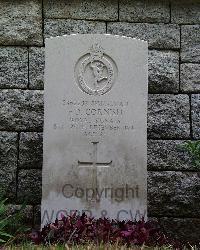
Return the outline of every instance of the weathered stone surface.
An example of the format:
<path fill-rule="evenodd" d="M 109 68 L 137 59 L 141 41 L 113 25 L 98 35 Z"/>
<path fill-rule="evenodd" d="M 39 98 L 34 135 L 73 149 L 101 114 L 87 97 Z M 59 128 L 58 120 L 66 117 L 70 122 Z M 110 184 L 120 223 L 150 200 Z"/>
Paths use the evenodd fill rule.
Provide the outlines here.
<path fill-rule="evenodd" d="M 192 127 L 193 137 L 196 139 L 200 139 L 200 94 L 198 94 L 194 95 L 196 94 L 192 95 L 191 101 L 192 109 L 191 113 L 192 115 Z"/>
<path fill-rule="evenodd" d="M 189 0 L 181 1 L 183 0 L 179 0 L 177 1 L 171 1 L 171 19 L 172 23 L 187 24 L 191 24 L 200 23 L 200 14 L 199 16 L 200 10 L 200 2 L 195 0 Z"/>
<path fill-rule="evenodd" d="M 13 215 L 20 211 L 21 216 L 21 220 L 16 222 L 17 223 L 22 226 L 21 224 L 27 224 L 31 226 L 32 226 L 33 218 L 33 206 L 29 205 L 26 205 L 22 210 L 22 206 L 21 205 L 17 205 L 9 204 L 7 208 L 6 214 L 9 216 L 9 215 Z"/>
<path fill-rule="evenodd" d="M 42 46 L 41 48 L 37 47 L 31 47 L 29 51 L 29 88 L 32 89 L 43 89 L 44 87 L 44 59 L 45 61 L 44 54 L 44 49 Z"/>
<path fill-rule="evenodd" d="M 136 23 L 132 23 L 118 22 L 112 23 L 108 23 L 107 33 L 109 33 L 119 35 L 123 35 L 132 37 L 148 41 L 149 48 L 156 48 L 175 49 L 180 47 L 180 29 L 178 25 L 170 24 L 156 24 Z"/>
<path fill-rule="evenodd" d="M 139 221 L 138 209 L 142 215 L 146 217 L 146 177 L 147 173 L 146 166 L 146 140 L 147 126 L 146 122 L 147 84 L 147 69 L 148 51 L 147 42 L 134 39 L 109 35 L 80 34 L 47 39 L 46 46 L 45 93 L 44 153 L 43 180 L 42 217 L 44 217 L 43 224 L 50 219 L 45 216 L 46 212 L 51 216 L 50 221 L 55 220 L 56 216 L 60 218 L 61 210 L 69 214 L 71 210 L 77 210 L 81 213 L 85 209 L 89 210 L 92 216 L 100 217 L 106 209 L 106 216 L 115 219 L 130 219 L 130 213 L 121 213 L 120 210 L 133 211 L 132 217 Z M 114 190 L 128 186 L 132 187 L 132 193 L 120 199 L 117 198 L 116 190 L 114 195 L 105 193 L 106 189 L 112 187 Z M 84 190 L 81 195 L 74 195 L 74 191 L 69 195 L 69 185 L 73 185 L 71 190 Z M 93 192 L 87 197 L 84 191 L 89 189 Z M 101 195 L 96 195 L 99 190 L 101 190 Z"/>
<path fill-rule="evenodd" d="M 149 216 L 172 216 L 176 217 L 178 215 L 184 217 L 200 217 L 200 212 L 199 208 L 200 200 L 200 174 L 192 172 L 181 172 L 168 171 L 164 172 L 149 172 L 148 179 L 148 210 Z"/>
<path fill-rule="evenodd" d="M 157 218 L 155 217 L 148 217 L 148 221 L 154 222 L 158 225 L 160 229 L 168 238 L 173 240 L 177 239 L 179 243 L 181 241 L 186 243 L 190 242 L 192 246 L 193 245 L 196 245 L 199 241 L 199 237 L 200 219 L 198 218 L 190 218 L 162 217 Z"/>
<path fill-rule="evenodd" d="M 7 0 L 1 1 L 1 5 L 0 14 L 1 17 L 0 22 L 0 44 L 3 45 L 42 45 L 43 41 L 42 32 L 42 4 L 40 0 L 16 1 L 12 1 Z"/>
<path fill-rule="evenodd" d="M 44 3 L 44 11 L 45 17 L 50 18 L 64 18 L 81 19 L 102 20 L 117 20 L 118 16 L 118 1 L 116 0 L 88 0 L 80 1 L 82 0 L 75 1 L 71 0 L 65 1 L 66 0 L 57 1 L 45 0 Z"/>
<path fill-rule="evenodd" d="M 149 51 L 149 62 L 148 66 L 149 72 L 149 92 L 152 93 L 177 93 L 179 90 L 179 56 L 178 52 L 168 51 L 160 51 L 152 50 L 154 51 Z"/>
<path fill-rule="evenodd" d="M 150 1 L 142 0 L 120 0 L 119 3 L 119 20 L 121 21 L 146 22 L 157 22 L 166 23 L 170 21 L 170 9 L 168 0 L 164 1 L 158 1 L 154 0 Z"/>
<path fill-rule="evenodd" d="M 43 124 L 43 91 L 37 90 L 0 90 L 0 104 L 1 102 L 0 111 L 0 129 L 7 130 L 13 130 L 17 131 L 26 130 L 42 130 Z"/>
<path fill-rule="evenodd" d="M 6 196 L 10 198 L 14 198 L 15 196 L 16 184 L 16 180 L 17 160 L 17 133 L 5 132 L 0 132 L 0 193 L 2 192 L 6 192 Z"/>
<path fill-rule="evenodd" d="M 42 133 L 33 132 L 29 132 L 25 133 L 21 132 L 23 133 L 20 133 L 19 150 L 19 167 L 22 168 L 42 168 L 42 159 L 43 157 L 42 152 L 43 154 L 42 147 Z"/>
<path fill-rule="evenodd" d="M 34 228 L 36 229 L 40 229 L 41 223 L 41 205 L 37 205 L 35 206 L 34 207 Z"/>
<path fill-rule="evenodd" d="M 180 65 L 181 72 L 180 73 L 180 83 L 181 91 L 185 92 L 189 92 L 189 93 L 193 92 L 198 93 L 196 92 L 200 92 L 200 64 L 193 64 L 191 63 L 187 64 L 185 63 Z"/>
<path fill-rule="evenodd" d="M 158 219 L 159 224 L 163 230 L 166 234 L 168 236 L 173 239 L 175 238 L 179 240 L 183 240 L 185 242 L 189 241 L 190 242 L 199 242 L 200 221 L 200 219 L 198 218 L 172 218 L 162 217 Z"/>
<path fill-rule="evenodd" d="M 106 33 L 106 26 L 105 22 L 92 21 L 78 20 L 73 20 L 69 19 L 65 20 L 61 19 L 55 20 L 48 19 L 46 20 L 45 21 L 45 37 L 49 37 L 60 36 L 67 34 L 84 33 Z"/>
<path fill-rule="evenodd" d="M 199 29 L 200 31 L 200 25 L 183 25 L 181 28 L 181 60 L 184 62 L 200 62 L 200 34 Z"/>
<path fill-rule="evenodd" d="M 28 84 L 28 53 L 27 48 L 13 47 L 0 47 L 0 69 L 1 67 L 0 74 L 0 88 L 26 88 Z"/>
<path fill-rule="evenodd" d="M 194 168 L 191 163 L 190 158 L 188 154 L 182 147 L 183 146 L 185 141 L 179 140 L 148 140 L 148 169 L 151 170 L 193 170 Z"/>
<path fill-rule="evenodd" d="M 24 170 L 19 170 L 18 177 L 18 181 L 17 198 L 18 202 L 22 202 L 26 201 L 27 204 L 36 204 L 40 203 L 41 199 L 41 187 L 42 177 L 41 170 L 32 169 L 30 170 L 26 170 L 22 169 Z"/>
<path fill-rule="evenodd" d="M 185 138 L 183 139 L 189 138 L 190 134 L 189 108 L 190 107 L 189 102 L 189 97 L 186 95 L 177 95 L 157 94 L 151 95 L 150 93 L 148 104 L 148 134 L 149 138 L 166 138 L 170 139 L 174 138 L 178 139 Z"/>

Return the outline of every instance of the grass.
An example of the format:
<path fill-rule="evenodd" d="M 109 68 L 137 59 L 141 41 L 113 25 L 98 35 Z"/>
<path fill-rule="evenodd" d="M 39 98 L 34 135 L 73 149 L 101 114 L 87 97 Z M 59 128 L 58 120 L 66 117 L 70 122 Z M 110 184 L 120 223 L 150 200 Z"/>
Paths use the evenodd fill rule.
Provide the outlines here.
<path fill-rule="evenodd" d="M 47 247 L 43 246 L 36 246 L 29 243 L 27 244 L 16 246 L 8 246 L 1 249 L 4 250 L 172 250 L 174 249 L 170 246 L 156 247 L 148 247 L 144 246 L 140 247 L 133 247 L 119 246 L 117 243 L 113 245 L 107 244 L 103 244 L 96 246 L 92 244 L 84 245 L 68 246 L 67 244 L 63 246 L 62 245 L 58 246 L 51 246 Z M 182 250 L 198 250 L 198 248 L 194 246 L 189 248 L 187 248 L 186 247 Z"/>

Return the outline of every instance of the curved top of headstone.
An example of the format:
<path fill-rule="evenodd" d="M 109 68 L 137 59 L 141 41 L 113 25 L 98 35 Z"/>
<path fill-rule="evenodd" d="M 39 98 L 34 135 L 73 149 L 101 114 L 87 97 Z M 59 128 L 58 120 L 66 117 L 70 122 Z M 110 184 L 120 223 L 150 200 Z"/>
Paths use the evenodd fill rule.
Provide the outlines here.
<path fill-rule="evenodd" d="M 125 36 L 109 34 L 82 34 L 76 33 L 78 34 L 68 34 L 60 36 L 50 37 L 45 39 L 45 41 L 57 39 L 74 38 L 82 38 L 86 39 L 95 38 L 105 38 L 120 39 L 124 39 L 122 40 L 126 39 L 128 40 L 137 41 L 142 43 L 146 43 L 147 45 L 147 41 L 136 38 Z"/>
<path fill-rule="evenodd" d="M 132 69 L 129 66 L 133 64 L 135 68 L 142 67 L 148 63 L 145 60 L 146 51 L 148 50 L 148 42 L 134 38 L 116 35 L 104 34 L 73 34 L 69 35 L 66 35 L 49 38 L 46 41 L 46 48 L 53 52 L 47 56 L 51 60 L 46 60 L 46 63 L 51 62 L 55 65 L 55 50 L 59 55 L 60 67 L 61 67 L 65 64 L 64 68 L 69 70 L 68 78 L 72 73 L 75 79 L 75 81 L 80 90 L 85 93 L 94 96 L 101 96 L 108 93 L 119 79 L 125 74 L 129 74 L 130 77 Z M 71 90 L 69 85 L 68 87 L 70 91 L 73 91 L 73 87 Z M 58 73 L 55 78 L 59 78 Z M 70 65 L 67 65 L 71 59 Z"/>

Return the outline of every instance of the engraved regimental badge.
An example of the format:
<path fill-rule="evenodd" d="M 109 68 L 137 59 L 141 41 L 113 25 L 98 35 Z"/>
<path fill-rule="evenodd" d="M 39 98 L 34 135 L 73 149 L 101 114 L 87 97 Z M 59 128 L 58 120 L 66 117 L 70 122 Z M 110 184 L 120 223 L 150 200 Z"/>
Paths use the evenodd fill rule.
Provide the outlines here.
<path fill-rule="evenodd" d="M 75 77 L 78 85 L 81 90 L 88 94 L 93 95 L 102 95 L 110 91 L 115 81 L 117 74 L 117 68 L 115 63 L 109 56 L 104 53 L 104 49 L 98 44 L 94 44 L 89 50 L 89 53 L 86 54 L 81 57 L 76 64 L 75 69 Z"/>

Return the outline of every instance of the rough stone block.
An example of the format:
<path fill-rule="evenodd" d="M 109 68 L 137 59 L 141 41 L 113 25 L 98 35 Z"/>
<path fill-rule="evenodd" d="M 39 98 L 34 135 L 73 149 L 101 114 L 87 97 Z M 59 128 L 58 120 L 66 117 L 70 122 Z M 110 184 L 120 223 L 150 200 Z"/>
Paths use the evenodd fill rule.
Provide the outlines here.
<path fill-rule="evenodd" d="M 113 23 L 111 22 L 112 23 L 108 23 L 107 32 L 112 34 L 121 35 L 132 37 L 148 41 L 149 47 L 150 48 L 159 48 L 172 49 L 176 49 L 180 47 L 180 29 L 178 25 L 170 24 L 158 24 L 136 23 L 114 22 Z"/>
<path fill-rule="evenodd" d="M 12 199 L 15 197 L 16 187 L 16 180 L 17 160 L 17 146 L 18 148 L 17 141 L 17 137 L 18 137 L 17 133 L 7 132 L 0 132 L 0 194 L 5 192 L 6 196 Z"/>
<path fill-rule="evenodd" d="M 29 88 L 32 89 L 43 89 L 44 87 L 44 64 L 45 59 L 44 56 L 44 52 L 45 52 L 43 47 L 39 48 L 40 47 L 31 47 L 29 51 Z"/>
<path fill-rule="evenodd" d="M 149 72 L 149 92 L 152 93 L 177 93 L 179 90 L 179 56 L 178 52 L 168 51 L 160 51 L 152 50 L 154 51 L 149 51 L 149 62 L 148 66 Z"/>
<path fill-rule="evenodd" d="M 0 88 L 26 88 L 28 84 L 28 53 L 27 48 L 13 47 L 0 47 L 0 69 L 1 67 L 0 74 Z"/>
<path fill-rule="evenodd" d="M 198 94 L 194 95 L 196 94 L 192 95 L 191 100 L 191 104 L 192 108 L 191 112 L 192 116 L 192 127 L 193 137 L 196 139 L 200 139 L 200 94 Z"/>
<path fill-rule="evenodd" d="M 17 225 L 20 226 L 24 226 L 24 224 L 28 225 L 32 227 L 33 217 L 33 206 L 29 205 L 26 205 L 22 210 L 22 205 L 17 205 L 9 204 L 7 208 L 6 214 L 9 216 L 9 215 L 13 216 L 14 215 L 20 211 L 21 216 L 20 217 L 20 221 L 16 221 Z"/>
<path fill-rule="evenodd" d="M 0 104 L 1 102 L 0 111 L 0 129 L 5 130 L 12 130 L 16 131 L 31 130 L 42 131 L 43 127 L 43 91 L 39 90 L 0 90 Z"/>
<path fill-rule="evenodd" d="M 39 0 L 15 1 L 4 0 L 6 1 L 1 1 L 0 16 L 1 16 L 0 23 L 0 45 L 43 45 L 42 28 L 42 2 Z"/>
<path fill-rule="evenodd" d="M 178 0 L 176 1 L 171 1 L 171 19 L 172 23 L 185 24 L 191 24 L 200 23 L 200 2 L 195 0 Z"/>
<path fill-rule="evenodd" d="M 66 0 L 57 1 L 45 0 L 44 3 L 44 11 L 45 17 L 50 18 L 65 18 L 80 19 L 101 20 L 113 20 L 113 21 L 118 19 L 118 1 L 116 0 L 88 0 L 80 1 L 82 0 L 75 1 L 71 0 L 65 1 Z"/>
<path fill-rule="evenodd" d="M 180 241 L 181 240 L 185 242 L 187 241 L 192 242 L 199 242 L 200 221 L 200 219 L 198 218 L 172 218 L 162 217 L 158 219 L 159 224 L 164 232 L 165 232 L 167 236 L 174 239 L 174 238 Z"/>
<path fill-rule="evenodd" d="M 192 166 L 190 158 L 188 154 L 183 148 L 182 146 L 184 145 L 185 141 L 179 140 L 148 140 L 148 169 L 156 171 L 157 170 L 194 170 L 194 167 Z"/>
<path fill-rule="evenodd" d="M 162 1 L 150 0 L 152 1 L 140 0 L 120 0 L 119 3 L 119 19 L 120 21 L 141 22 L 159 22 L 166 23 L 170 21 L 170 12 L 169 1 L 166 0 Z"/>
<path fill-rule="evenodd" d="M 185 139 L 189 138 L 190 134 L 190 130 L 189 111 L 190 107 L 189 102 L 189 97 L 186 95 L 177 95 L 157 94 L 151 95 L 150 93 L 148 104 L 148 134 L 149 138 L 175 139 Z"/>
<path fill-rule="evenodd" d="M 106 26 L 105 22 L 92 21 L 78 20 L 73 20 L 69 19 L 65 20 L 61 19 L 56 20 L 48 19 L 46 20 L 45 21 L 44 27 L 45 31 L 45 37 L 57 36 L 61 36 L 66 34 L 83 33 L 106 33 Z"/>
<path fill-rule="evenodd" d="M 200 62 L 200 25 L 183 25 L 181 28 L 181 61 L 184 62 Z"/>
<path fill-rule="evenodd" d="M 200 200 L 200 177 L 199 173 L 191 172 L 181 172 L 168 171 L 164 172 L 149 172 L 148 179 L 148 210 L 149 216 L 155 216 L 153 217 L 162 216 L 168 216 L 175 217 L 178 215 L 181 217 L 200 217 L 200 212 L 199 208 Z"/>
<path fill-rule="evenodd" d="M 40 229 L 41 223 L 41 205 L 36 205 L 34 208 L 34 228 L 36 229 Z"/>
<path fill-rule="evenodd" d="M 19 168 L 28 168 L 26 169 L 34 168 L 42 168 L 43 153 L 42 146 L 42 133 L 33 132 L 29 132 L 23 133 L 24 132 L 20 133 L 19 150 Z"/>
<path fill-rule="evenodd" d="M 41 170 L 32 169 L 30 170 L 26 170 L 22 169 L 24 170 L 19 170 L 18 177 L 18 181 L 17 198 L 18 202 L 24 202 L 24 201 L 28 204 L 36 204 L 40 203 L 41 199 L 41 193 L 42 175 Z"/>
<path fill-rule="evenodd" d="M 200 64 L 193 64 L 191 63 L 187 64 L 185 63 L 180 65 L 181 72 L 180 73 L 180 83 L 181 91 L 184 92 L 192 93 L 196 93 L 200 92 Z"/>

